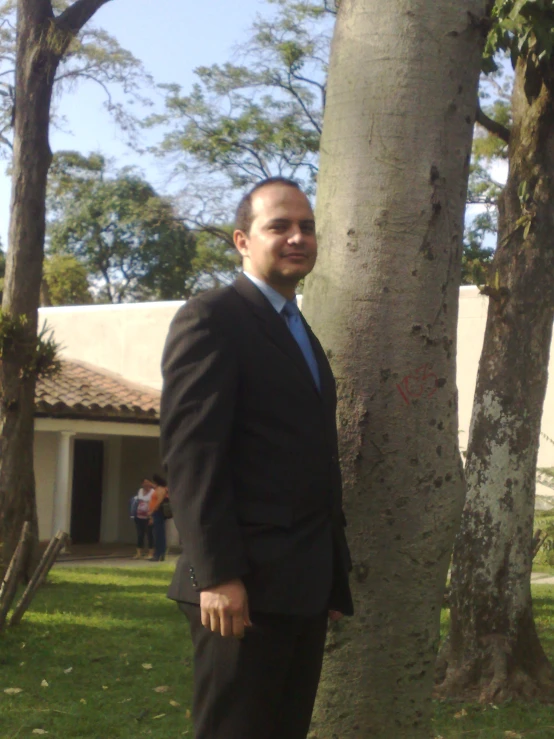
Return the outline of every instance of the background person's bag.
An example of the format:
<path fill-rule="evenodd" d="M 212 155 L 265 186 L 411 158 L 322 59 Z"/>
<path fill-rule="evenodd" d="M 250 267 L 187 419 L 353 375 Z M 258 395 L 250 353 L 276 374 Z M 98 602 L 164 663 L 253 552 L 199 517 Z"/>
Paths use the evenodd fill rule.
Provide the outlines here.
<path fill-rule="evenodd" d="M 173 514 L 170 502 L 167 496 L 163 501 L 160 507 L 165 520 L 173 518 Z"/>

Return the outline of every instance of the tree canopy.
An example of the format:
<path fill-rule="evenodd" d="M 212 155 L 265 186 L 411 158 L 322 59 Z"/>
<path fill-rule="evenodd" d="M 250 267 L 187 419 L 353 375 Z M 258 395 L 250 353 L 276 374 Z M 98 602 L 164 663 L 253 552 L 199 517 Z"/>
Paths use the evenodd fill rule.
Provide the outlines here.
<path fill-rule="evenodd" d="M 103 156 L 94 153 L 87 157 L 75 152 L 62 152 L 55 156 L 50 172 L 48 195 L 49 216 L 47 244 L 49 254 L 70 255 L 86 268 L 96 300 L 111 302 L 139 300 L 186 298 L 190 294 L 193 271 L 192 263 L 196 255 L 195 238 L 177 217 L 170 201 L 158 195 L 154 188 L 133 168 L 114 170 Z"/>
<path fill-rule="evenodd" d="M 242 64 L 230 63 L 195 69 L 197 81 L 190 95 L 185 94 L 177 85 L 164 86 L 165 112 L 148 120 L 148 125 L 161 127 L 165 134 L 155 152 L 169 160 L 184 183 L 182 193 L 184 213 L 189 223 L 200 228 L 228 222 L 239 191 L 268 176 L 281 175 L 297 179 L 309 193 L 314 191 L 325 97 L 327 67 L 336 3 L 317 0 L 272 0 L 277 12 L 270 18 L 258 17 L 252 27 L 249 41 L 236 50 Z"/>

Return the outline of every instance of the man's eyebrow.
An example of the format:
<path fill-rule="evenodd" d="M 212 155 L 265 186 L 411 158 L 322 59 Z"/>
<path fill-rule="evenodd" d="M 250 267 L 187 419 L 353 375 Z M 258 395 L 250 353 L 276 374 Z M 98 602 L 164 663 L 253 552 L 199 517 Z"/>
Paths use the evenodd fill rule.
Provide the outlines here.
<path fill-rule="evenodd" d="M 269 220 L 267 224 L 268 225 L 283 224 L 287 224 L 291 222 L 291 219 L 282 217 L 280 218 L 274 218 Z"/>
<path fill-rule="evenodd" d="M 278 218 L 274 218 L 270 220 L 266 223 L 266 227 L 269 227 L 277 225 L 287 225 L 291 223 L 293 219 L 282 217 Z M 300 222 L 301 225 L 311 225 L 315 226 L 315 219 L 311 218 L 309 219 L 302 219 Z"/>

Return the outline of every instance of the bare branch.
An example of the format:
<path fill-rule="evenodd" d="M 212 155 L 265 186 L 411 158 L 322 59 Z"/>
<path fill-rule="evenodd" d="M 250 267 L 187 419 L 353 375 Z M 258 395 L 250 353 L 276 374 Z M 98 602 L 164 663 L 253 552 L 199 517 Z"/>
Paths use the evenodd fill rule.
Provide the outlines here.
<path fill-rule="evenodd" d="M 337 15 L 338 8 L 339 4 L 338 0 L 332 1 L 334 0 L 324 0 L 323 6 L 325 11 L 335 16 Z"/>
<path fill-rule="evenodd" d="M 492 119 L 483 112 L 479 104 L 478 103 L 476 120 L 480 125 L 492 134 L 498 137 L 506 143 L 510 144 L 510 130 L 501 124 Z"/>
<path fill-rule="evenodd" d="M 207 224 L 196 218 L 188 217 L 181 219 L 177 219 L 181 222 L 192 225 L 192 227 L 189 226 L 190 230 L 194 232 L 203 232 L 208 233 L 216 237 L 225 243 L 231 248 L 234 248 L 234 242 L 232 236 L 218 227 Z"/>
<path fill-rule="evenodd" d="M 61 30 L 67 31 L 74 35 L 78 33 L 102 6 L 111 0 L 77 0 L 57 17 L 56 23 Z"/>
<path fill-rule="evenodd" d="M 71 73 L 63 74 L 56 78 L 56 82 L 60 82 L 66 79 L 74 79 L 76 78 L 87 79 L 97 84 L 102 88 L 106 95 L 108 100 L 109 105 L 112 105 L 113 99 L 109 89 L 106 84 L 93 75 L 85 73 L 80 69 L 77 73 Z"/>

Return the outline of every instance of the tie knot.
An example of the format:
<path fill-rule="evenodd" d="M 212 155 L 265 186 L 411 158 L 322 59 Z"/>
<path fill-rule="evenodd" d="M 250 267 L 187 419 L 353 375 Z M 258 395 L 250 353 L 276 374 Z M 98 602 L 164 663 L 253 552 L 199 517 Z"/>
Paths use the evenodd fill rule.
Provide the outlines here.
<path fill-rule="evenodd" d="M 286 316 L 287 318 L 291 318 L 299 315 L 299 309 L 296 300 L 287 300 L 282 310 L 282 314 Z"/>

